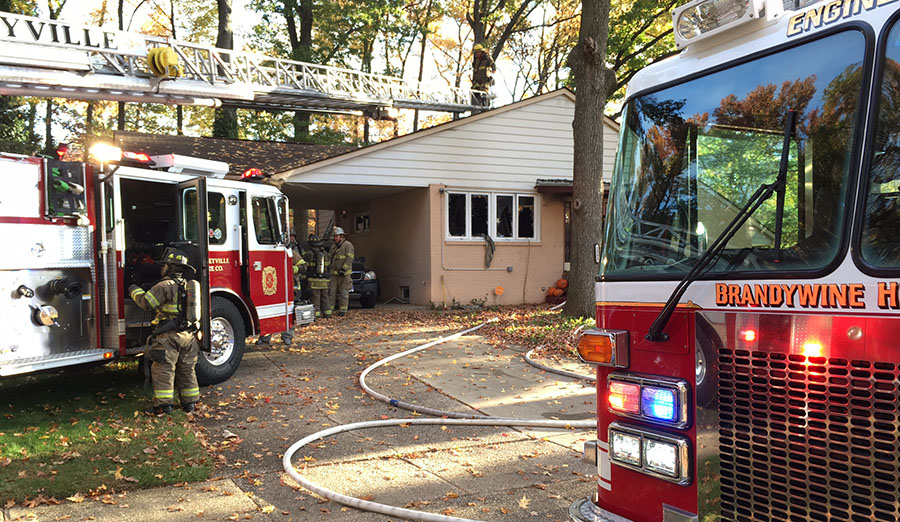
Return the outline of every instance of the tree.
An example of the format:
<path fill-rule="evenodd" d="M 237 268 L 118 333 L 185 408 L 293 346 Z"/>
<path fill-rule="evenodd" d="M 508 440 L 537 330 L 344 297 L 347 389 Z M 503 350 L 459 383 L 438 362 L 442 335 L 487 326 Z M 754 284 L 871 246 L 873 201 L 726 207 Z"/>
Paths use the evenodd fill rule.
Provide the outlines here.
<path fill-rule="evenodd" d="M 52 132 L 53 116 L 53 98 L 46 98 L 45 126 L 45 138 L 44 153 L 48 154 L 52 154 L 55 148 L 53 142 Z M 60 13 L 65 5 L 67 0 L 47 0 L 47 7 L 50 20 L 55 20 L 59 18 Z"/>
<path fill-rule="evenodd" d="M 217 0 L 218 26 L 216 45 L 217 48 L 233 49 L 232 4 L 232 0 Z M 215 117 L 212 134 L 215 137 L 238 138 L 238 125 L 237 112 L 236 108 L 217 108 L 215 111 Z"/>
<path fill-rule="evenodd" d="M 577 41 L 580 17 L 580 0 L 550 0 L 539 13 L 541 18 L 540 23 L 523 31 L 514 31 L 505 54 L 518 70 L 514 82 L 506 81 L 513 99 L 521 99 L 557 89 L 568 83 L 568 69 L 566 65 L 566 58 Z"/>
<path fill-rule="evenodd" d="M 615 73 L 606 66 L 609 25 L 610 0 L 583 0 L 581 22 L 578 41 L 569 56 L 568 63 L 574 73 L 577 97 L 573 125 L 574 143 L 570 286 L 564 311 L 569 316 L 592 316 L 594 312 L 594 280 L 598 269 L 591 246 L 597 242 L 602 223 L 602 200 L 603 117 L 606 100 L 616 84 Z"/>
<path fill-rule="evenodd" d="M 34 131 L 34 120 L 36 113 L 36 103 L 27 103 L 20 97 L 0 96 L 0 151 L 16 153 L 30 154 L 37 150 L 39 146 Z M 25 2 L 13 0 L 0 0 L 0 11 L 34 15 L 36 7 L 33 2 Z"/>

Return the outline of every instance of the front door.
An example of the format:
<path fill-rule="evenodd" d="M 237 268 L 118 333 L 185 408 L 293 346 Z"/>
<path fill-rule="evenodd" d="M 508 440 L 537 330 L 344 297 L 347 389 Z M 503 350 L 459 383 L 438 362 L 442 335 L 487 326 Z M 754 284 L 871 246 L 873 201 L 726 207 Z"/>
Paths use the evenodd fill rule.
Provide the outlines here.
<path fill-rule="evenodd" d="M 282 332 L 290 328 L 290 309 L 293 302 L 293 276 L 286 245 L 288 238 L 286 229 L 285 198 L 281 196 L 251 193 L 247 195 L 248 231 L 247 236 L 249 279 L 249 292 L 259 318 L 261 334 Z"/>
<path fill-rule="evenodd" d="M 201 287 L 201 329 L 202 333 L 200 341 L 201 350 L 210 352 L 210 305 L 209 284 L 210 280 L 209 263 L 209 214 L 206 183 L 206 179 L 201 176 L 177 185 L 179 197 L 180 232 L 185 245 L 189 245 L 194 248 L 186 248 L 192 264 L 196 270 L 196 277 Z"/>

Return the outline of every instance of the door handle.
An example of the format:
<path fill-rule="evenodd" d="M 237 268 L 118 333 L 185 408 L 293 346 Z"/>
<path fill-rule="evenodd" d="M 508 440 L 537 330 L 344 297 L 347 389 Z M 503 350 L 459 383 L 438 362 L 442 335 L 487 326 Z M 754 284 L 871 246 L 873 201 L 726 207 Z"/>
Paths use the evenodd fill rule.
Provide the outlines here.
<path fill-rule="evenodd" d="M 255 261 L 253 264 L 254 270 L 256 271 L 260 271 L 262 270 L 262 266 L 261 261 Z"/>

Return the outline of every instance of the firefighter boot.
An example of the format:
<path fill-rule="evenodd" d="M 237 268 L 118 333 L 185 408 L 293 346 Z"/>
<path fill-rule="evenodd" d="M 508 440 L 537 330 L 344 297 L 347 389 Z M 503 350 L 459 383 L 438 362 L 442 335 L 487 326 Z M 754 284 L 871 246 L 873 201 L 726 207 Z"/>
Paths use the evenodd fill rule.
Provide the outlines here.
<path fill-rule="evenodd" d="M 186 403 L 181 405 L 181 407 L 184 412 L 188 413 L 192 413 L 196 411 L 196 403 Z"/>
<path fill-rule="evenodd" d="M 174 407 L 170 404 L 161 404 L 144 410 L 145 413 L 158 416 L 172 413 Z"/>

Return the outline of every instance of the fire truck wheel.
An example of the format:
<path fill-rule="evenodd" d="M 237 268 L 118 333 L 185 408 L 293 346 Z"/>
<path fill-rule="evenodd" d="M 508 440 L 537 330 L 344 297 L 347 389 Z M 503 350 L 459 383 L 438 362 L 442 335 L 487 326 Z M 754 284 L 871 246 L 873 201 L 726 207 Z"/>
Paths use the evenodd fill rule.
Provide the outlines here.
<path fill-rule="evenodd" d="M 210 324 L 212 353 L 201 352 L 196 368 L 196 374 L 200 385 L 210 385 L 217 384 L 226 380 L 237 370 L 243 355 L 245 347 L 245 330 L 243 318 L 233 304 L 220 297 L 213 297 L 211 301 L 211 324 Z"/>
<path fill-rule="evenodd" d="M 697 405 L 701 407 L 709 406 L 714 401 L 717 393 L 716 389 L 718 377 L 718 368 L 717 355 L 720 342 L 712 327 L 698 320 L 696 330 L 696 359 L 695 364 Z"/>

